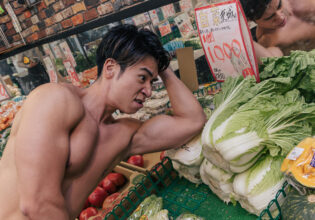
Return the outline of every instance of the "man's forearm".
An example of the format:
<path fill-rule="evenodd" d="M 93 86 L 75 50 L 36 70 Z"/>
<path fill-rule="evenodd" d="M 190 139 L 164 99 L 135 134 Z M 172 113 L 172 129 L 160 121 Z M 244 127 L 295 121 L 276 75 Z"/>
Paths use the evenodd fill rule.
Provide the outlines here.
<path fill-rule="evenodd" d="M 170 100 L 173 110 L 175 116 L 190 118 L 195 120 L 199 120 L 204 121 L 205 119 L 205 115 L 199 103 L 192 93 L 184 84 L 181 80 L 179 80 L 172 70 L 169 67 L 168 69 L 161 73 L 160 74 L 165 86 L 167 89 Z"/>

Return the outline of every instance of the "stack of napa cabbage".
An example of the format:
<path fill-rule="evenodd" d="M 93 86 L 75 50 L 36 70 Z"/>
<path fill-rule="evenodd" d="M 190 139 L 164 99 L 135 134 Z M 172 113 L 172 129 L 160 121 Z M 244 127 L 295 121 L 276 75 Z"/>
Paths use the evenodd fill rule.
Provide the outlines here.
<path fill-rule="evenodd" d="M 165 156 L 168 156 L 171 160 L 172 158 L 172 162 L 174 169 L 178 171 L 179 175 L 194 183 L 198 184 L 202 183 L 199 172 L 200 166 L 204 158 L 202 154 L 202 146 L 200 142 L 201 135 L 198 135 L 195 137 L 186 144 L 176 149 L 173 149 L 165 151 Z"/>
<path fill-rule="evenodd" d="M 205 158 L 200 168 L 200 174 L 203 182 L 208 185 L 213 192 L 226 202 L 238 200 L 243 208 L 257 215 L 264 209 L 273 198 L 284 182 L 283 176 L 280 170 L 280 164 L 289 151 L 303 139 L 315 133 L 311 130 L 315 123 L 315 103 L 306 103 L 298 90 L 292 88 L 292 78 L 288 77 L 272 78 L 257 84 L 253 77 L 228 78 L 223 85 L 222 92 L 214 96 L 215 109 L 204 127 L 201 138 L 202 152 Z"/>

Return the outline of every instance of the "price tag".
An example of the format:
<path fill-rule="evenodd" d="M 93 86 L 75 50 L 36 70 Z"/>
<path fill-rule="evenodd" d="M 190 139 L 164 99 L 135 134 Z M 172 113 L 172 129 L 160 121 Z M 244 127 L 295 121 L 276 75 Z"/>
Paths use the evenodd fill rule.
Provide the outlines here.
<path fill-rule="evenodd" d="M 315 151 L 313 148 L 313 157 L 311 162 L 310 165 L 315 168 Z"/>
<path fill-rule="evenodd" d="M 259 77 L 258 66 L 255 55 L 251 36 L 241 5 L 238 0 L 230 1 L 214 4 L 195 9 L 195 12 L 199 35 L 208 63 L 215 79 L 220 82 L 224 81 L 229 76 L 235 77 L 241 75 L 245 77 L 249 75 L 254 75 L 258 83 L 259 81 Z"/>
<path fill-rule="evenodd" d="M 193 9 L 192 0 L 182 0 L 178 3 L 180 4 L 181 11 L 188 11 L 192 9 Z"/>
<path fill-rule="evenodd" d="M 53 64 L 50 58 L 50 56 L 47 56 L 43 58 L 44 63 L 48 73 L 50 80 L 50 82 L 57 82 L 57 73 Z"/>
<path fill-rule="evenodd" d="M 175 17 L 174 20 L 179 29 L 182 36 L 182 37 L 186 38 L 190 38 L 195 32 L 192 25 L 190 21 L 190 19 L 187 13 L 185 12 Z"/>
<path fill-rule="evenodd" d="M 175 15 L 175 9 L 173 4 L 171 4 L 161 7 L 163 14 L 165 19 L 174 15 Z"/>
<path fill-rule="evenodd" d="M 76 72 L 75 71 L 75 70 L 71 64 L 72 63 L 68 60 L 64 60 L 63 63 L 65 67 L 67 72 L 70 77 L 72 84 L 79 87 L 81 86 L 81 84 Z"/>
<path fill-rule="evenodd" d="M 159 32 L 160 30 L 161 37 L 166 36 L 166 35 L 171 33 L 171 29 L 170 25 L 168 21 L 166 21 L 164 22 L 160 24 L 159 24 L 158 28 L 159 26 Z"/>
<path fill-rule="evenodd" d="M 292 150 L 287 157 L 287 159 L 291 160 L 295 160 L 303 153 L 304 149 L 304 148 L 295 147 L 295 148 L 292 149 Z"/>
<path fill-rule="evenodd" d="M 63 41 L 65 42 L 61 42 L 59 45 L 66 59 L 68 59 L 71 63 L 72 66 L 75 67 L 77 66 L 76 62 L 69 46 L 67 43 L 68 42 Z"/>
<path fill-rule="evenodd" d="M 159 19 L 157 12 L 157 10 L 152 10 L 149 12 L 151 20 L 153 25 L 156 25 L 160 22 Z"/>
<path fill-rule="evenodd" d="M 10 97 L 5 86 L 4 82 L 3 82 L 1 78 L 0 83 L 0 101 L 2 101 L 6 99 L 10 98 Z"/>

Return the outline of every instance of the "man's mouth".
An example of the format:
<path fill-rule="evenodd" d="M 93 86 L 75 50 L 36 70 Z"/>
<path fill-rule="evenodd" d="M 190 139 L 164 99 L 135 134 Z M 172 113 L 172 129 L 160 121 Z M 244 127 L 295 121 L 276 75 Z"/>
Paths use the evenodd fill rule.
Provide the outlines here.
<path fill-rule="evenodd" d="M 286 22 L 286 18 L 282 19 L 284 20 L 277 26 L 281 27 L 285 26 Z"/>
<path fill-rule="evenodd" d="M 143 108 L 143 103 L 144 101 L 140 99 L 135 99 L 134 101 L 139 105 L 137 106 L 141 108 L 142 106 Z"/>

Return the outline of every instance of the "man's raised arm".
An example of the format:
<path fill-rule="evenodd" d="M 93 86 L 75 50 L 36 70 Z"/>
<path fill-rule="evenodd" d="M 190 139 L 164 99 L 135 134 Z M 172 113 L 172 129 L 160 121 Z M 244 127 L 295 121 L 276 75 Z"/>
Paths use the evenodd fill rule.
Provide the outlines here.
<path fill-rule="evenodd" d="M 176 76 L 172 70 L 169 68 L 159 74 L 163 81 L 168 93 L 173 111 L 173 116 L 163 115 L 156 116 L 142 124 L 137 131 L 131 143 L 130 154 L 139 154 L 167 149 L 180 146 L 188 141 L 201 131 L 206 121 L 206 117 L 202 108 L 197 100 L 192 93 Z"/>
<path fill-rule="evenodd" d="M 70 91 L 57 84 L 49 84 L 40 87 L 33 91 L 25 102 L 17 118 L 18 122 L 15 139 L 15 150 L 18 189 L 20 197 L 20 210 L 23 215 L 32 220 L 39 219 L 54 219 L 67 220 L 70 218 L 66 206 L 65 200 L 62 194 L 62 183 L 65 173 L 66 164 L 69 153 L 69 133 L 71 129 L 77 123 L 81 113 L 78 105 L 74 100 Z"/>

